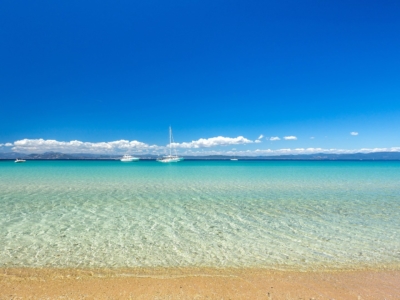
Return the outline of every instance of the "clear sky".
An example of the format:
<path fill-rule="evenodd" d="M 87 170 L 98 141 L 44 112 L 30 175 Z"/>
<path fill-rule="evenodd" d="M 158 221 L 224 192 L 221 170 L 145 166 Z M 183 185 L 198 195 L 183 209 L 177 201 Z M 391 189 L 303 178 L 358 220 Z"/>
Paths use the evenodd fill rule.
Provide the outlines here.
<path fill-rule="evenodd" d="M 68 152 L 143 152 L 162 151 L 168 140 L 168 126 L 172 126 L 181 153 L 200 152 L 212 153 L 241 152 L 265 154 L 282 153 L 353 151 L 373 149 L 400 150 L 400 98 L 400 1 L 222 1 L 218 0 L 186 1 L 19 1 L 3 0 L 0 6 L 0 151 L 42 152 L 50 150 Z"/>

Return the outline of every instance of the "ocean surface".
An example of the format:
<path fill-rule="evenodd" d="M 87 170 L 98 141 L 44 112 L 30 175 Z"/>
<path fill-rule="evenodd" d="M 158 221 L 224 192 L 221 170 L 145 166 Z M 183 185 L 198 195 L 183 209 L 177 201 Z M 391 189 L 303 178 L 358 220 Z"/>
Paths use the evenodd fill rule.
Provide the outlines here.
<path fill-rule="evenodd" d="M 0 267 L 112 268 L 151 267 L 252 267 L 279 269 L 359 268 L 400 267 L 400 162 L 266 161 L 240 161 L 185 161 L 174 164 L 163 164 L 153 161 L 122 163 L 118 161 L 28 161 L 21 165 L 7 160 L 0 162 Z"/>

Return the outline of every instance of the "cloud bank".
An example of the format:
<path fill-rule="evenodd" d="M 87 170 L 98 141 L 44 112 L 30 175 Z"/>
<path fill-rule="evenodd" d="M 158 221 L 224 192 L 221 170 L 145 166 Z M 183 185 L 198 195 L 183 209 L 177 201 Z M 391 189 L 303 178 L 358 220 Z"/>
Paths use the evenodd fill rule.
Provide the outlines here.
<path fill-rule="evenodd" d="M 6 144 L 0 143 L 0 147 L 4 147 L 3 146 L 7 147 L 11 147 L 14 145 L 11 143 L 4 143 Z"/>
<path fill-rule="evenodd" d="M 237 148 L 230 148 L 233 150 L 219 149 L 211 149 L 209 148 L 222 146 L 237 145 L 256 144 L 257 140 L 253 141 L 241 136 L 233 138 L 220 136 L 206 139 L 203 138 L 192 142 L 175 143 L 176 148 L 180 149 L 180 155 L 226 155 L 249 156 L 265 156 L 290 154 L 294 155 L 299 154 L 314 154 L 318 153 L 335 154 L 367 153 L 376 152 L 400 152 L 400 147 L 378 148 L 345 149 L 333 148 L 294 148 L 243 150 L 237 150 Z M 8 146 L 12 146 L 11 151 L 25 153 L 40 153 L 52 151 L 66 153 L 82 153 L 105 154 L 120 154 L 129 152 L 150 153 L 156 154 L 164 151 L 166 146 L 150 145 L 136 140 L 130 141 L 126 140 L 122 140 L 107 142 L 84 142 L 76 140 L 70 141 L 64 141 L 37 139 L 23 139 L 12 143 L 0 144 L 1 147 Z M 270 141 L 279 140 L 279 137 L 270 137 Z"/>
<path fill-rule="evenodd" d="M 25 139 L 14 142 L 12 150 L 16 152 L 28 152 L 32 153 L 36 152 L 57 151 L 65 153 L 115 153 L 133 150 L 146 150 L 159 148 L 154 145 L 151 146 L 145 143 L 134 140 L 133 141 L 123 140 L 108 142 L 99 142 L 95 143 L 89 142 L 84 142 L 76 140 L 70 141 L 69 142 L 53 140 L 35 139 Z"/>
<path fill-rule="evenodd" d="M 241 144 L 248 144 L 253 143 L 253 141 L 245 138 L 243 136 L 239 136 L 235 138 L 226 137 L 218 136 L 219 137 L 215 137 L 206 139 L 202 138 L 198 140 L 190 142 L 176 143 L 172 145 L 178 148 L 206 148 L 220 146 L 234 145 Z"/>
<path fill-rule="evenodd" d="M 67 153 L 120 153 L 132 151 L 136 151 L 140 152 L 152 150 L 162 150 L 166 148 L 165 146 L 150 145 L 136 140 L 130 141 L 126 140 L 122 140 L 107 142 L 84 142 L 76 140 L 70 141 L 45 140 L 43 139 L 22 139 L 14 142 L 8 146 L 13 146 L 12 151 L 26 153 L 39 153 L 53 151 Z M 234 138 L 218 136 L 216 137 L 206 139 L 202 138 L 198 140 L 190 142 L 176 143 L 172 144 L 177 148 L 187 149 L 196 148 L 207 148 L 221 146 L 247 144 L 254 143 L 253 141 L 241 136 Z"/>

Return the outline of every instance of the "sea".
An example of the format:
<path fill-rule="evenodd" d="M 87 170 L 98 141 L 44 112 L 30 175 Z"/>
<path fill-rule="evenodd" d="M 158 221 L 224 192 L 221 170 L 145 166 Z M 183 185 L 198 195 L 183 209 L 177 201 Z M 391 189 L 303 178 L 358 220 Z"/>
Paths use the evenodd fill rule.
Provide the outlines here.
<path fill-rule="evenodd" d="M 230 268 L 264 268 L 282 270 L 384 268 L 400 268 L 400 161 L 206 161 L 202 160 L 165 164 L 154 161 L 123 163 L 119 161 L 29 161 L 19 164 L 9 161 L 0 161 L 0 267 L 99 268 L 161 268 L 201 267 Z"/>

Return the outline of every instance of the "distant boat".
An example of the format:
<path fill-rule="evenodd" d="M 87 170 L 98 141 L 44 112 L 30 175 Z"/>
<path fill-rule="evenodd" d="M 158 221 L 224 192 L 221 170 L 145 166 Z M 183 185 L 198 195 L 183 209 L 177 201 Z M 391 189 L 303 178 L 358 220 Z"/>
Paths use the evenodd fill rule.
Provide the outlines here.
<path fill-rule="evenodd" d="M 23 159 L 18 159 L 18 157 L 15 161 L 15 163 L 23 163 L 27 161 Z"/>
<path fill-rule="evenodd" d="M 174 151 L 175 155 L 172 155 L 172 149 L 173 141 L 172 130 L 170 126 L 169 129 L 169 133 L 170 137 L 169 146 L 169 155 L 165 156 L 156 160 L 159 162 L 166 163 L 178 162 L 183 160 L 185 158 L 177 156 L 176 150 L 174 147 Z"/>
<path fill-rule="evenodd" d="M 232 158 L 229 160 L 234 161 L 238 161 L 238 159 L 236 158 Z"/>
<path fill-rule="evenodd" d="M 129 162 L 138 161 L 139 159 L 139 158 L 131 156 L 132 155 L 127 155 L 127 154 L 123 156 L 120 160 L 122 162 Z"/>

